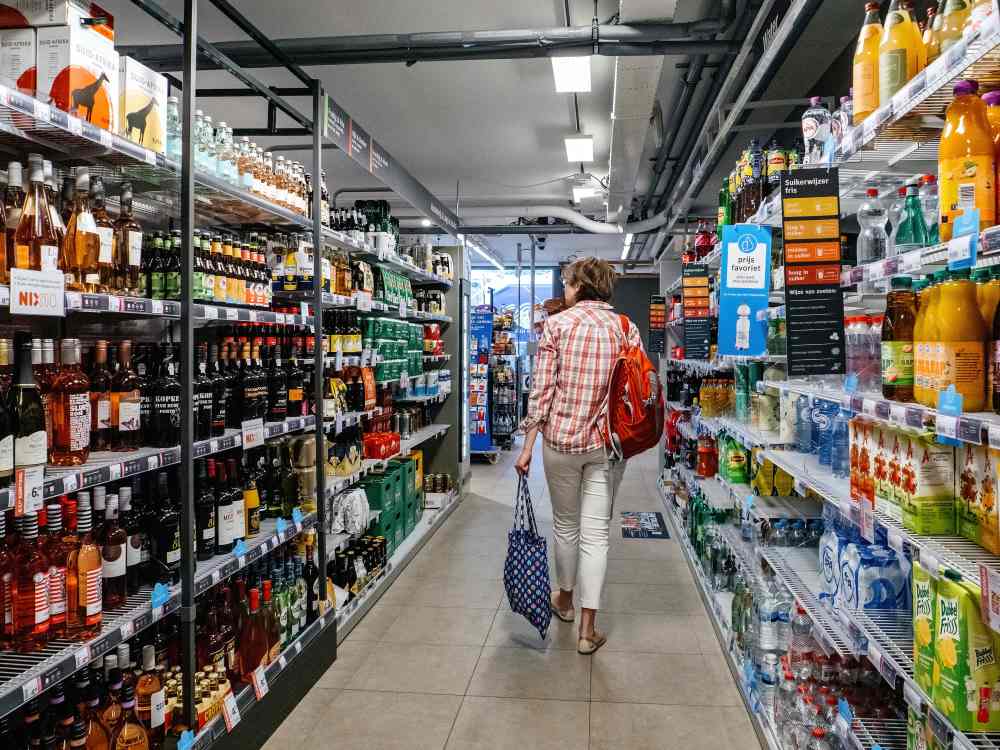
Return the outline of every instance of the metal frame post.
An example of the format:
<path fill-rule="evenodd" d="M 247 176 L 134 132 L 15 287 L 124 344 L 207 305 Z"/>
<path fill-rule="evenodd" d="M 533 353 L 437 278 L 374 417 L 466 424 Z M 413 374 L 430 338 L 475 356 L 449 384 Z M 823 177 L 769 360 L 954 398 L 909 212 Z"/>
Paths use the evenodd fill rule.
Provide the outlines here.
<path fill-rule="evenodd" d="M 312 173 L 313 261 L 314 292 L 313 296 L 314 344 L 314 370 L 315 374 L 314 393 L 316 420 L 316 479 L 318 536 L 316 553 L 319 561 L 319 601 L 326 601 L 327 559 L 325 526 L 326 522 L 326 496 L 325 469 L 327 461 L 326 437 L 324 427 L 325 338 L 323 334 L 323 283 L 322 270 L 323 238 L 321 214 L 322 135 L 323 99 L 322 86 L 320 80 L 313 80 L 311 85 L 313 92 L 313 120 L 312 131 L 313 153 Z"/>
<path fill-rule="evenodd" d="M 194 421 L 192 415 L 194 369 L 193 362 L 194 328 L 192 314 L 193 284 L 193 235 L 196 220 L 195 213 L 194 116 L 196 105 L 196 78 L 198 59 L 197 24 L 197 0 L 184 0 L 182 121 L 181 198 L 182 259 L 181 278 L 181 328 L 183 345 L 188 348 L 181 356 L 182 401 L 180 406 L 181 420 L 181 520 L 182 600 L 181 605 L 184 700 L 185 719 L 190 726 L 196 726 L 195 676 L 196 668 L 196 631 L 195 576 L 196 568 L 193 452 L 194 436 Z"/>
<path fill-rule="evenodd" d="M 535 317 L 534 303 L 535 298 L 536 264 L 536 242 L 534 236 L 531 237 L 530 266 L 531 273 L 530 282 L 530 296 L 529 300 L 530 310 L 530 323 L 531 329 L 529 333 L 529 341 L 533 342 L 529 349 L 529 382 L 533 383 L 533 370 L 535 355 L 537 348 L 537 341 L 534 341 L 535 331 L 534 327 Z"/>

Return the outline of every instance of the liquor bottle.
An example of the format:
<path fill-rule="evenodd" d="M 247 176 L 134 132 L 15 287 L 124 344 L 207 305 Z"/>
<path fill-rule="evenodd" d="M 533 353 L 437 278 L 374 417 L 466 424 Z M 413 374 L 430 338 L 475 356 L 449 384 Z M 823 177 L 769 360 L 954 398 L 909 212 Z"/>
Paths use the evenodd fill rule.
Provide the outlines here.
<path fill-rule="evenodd" d="M 4 195 L 5 235 L 5 246 L 7 250 L 6 262 L 2 270 L 3 274 L 2 283 L 9 283 L 9 268 L 16 267 L 15 238 L 16 231 L 19 225 L 21 213 L 25 200 L 25 193 L 23 189 L 23 183 L 22 164 L 18 161 L 11 161 L 8 165 L 8 180 Z"/>
<path fill-rule="evenodd" d="M 0 650 L 10 650 L 13 645 L 13 588 L 14 560 L 5 543 L 0 545 Z M 6 536 L 6 513 L 0 513 L 0 540 Z"/>
<path fill-rule="evenodd" d="M 193 388 L 193 394 L 194 436 L 195 440 L 205 440 L 211 438 L 213 419 L 213 382 L 208 373 L 208 346 L 205 342 L 198 345 L 198 363 Z"/>
<path fill-rule="evenodd" d="M 166 261 L 164 265 L 164 298 L 170 300 L 181 300 L 182 242 L 180 230 L 172 230 L 169 249 L 166 256 Z"/>
<path fill-rule="evenodd" d="M 62 339 L 61 372 L 52 389 L 51 408 L 53 419 L 53 443 L 49 458 L 52 464 L 60 466 L 76 466 L 85 463 L 89 457 L 91 424 L 90 405 L 90 382 L 80 365 L 80 348 L 79 339 Z"/>
<path fill-rule="evenodd" d="M 100 249 L 100 239 L 90 205 L 90 175 L 87 167 L 76 167 L 75 172 L 75 186 L 73 210 L 67 222 L 66 232 L 61 245 L 60 259 L 65 278 L 66 290 L 96 292 L 99 280 L 97 265 Z"/>
<path fill-rule="evenodd" d="M 89 493 L 82 491 L 77 495 L 76 520 L 77 525 L 76 534 L 77 540 L 67 557 L 66 573 L 68 606 L 67 611 L 67 637 L 76 640 L 87 640 L 96 636 L 101 630 L 103 604 L 102 589 L 102 552 L 92 532 L 92 514 Z"/>
<path fill-rule="evenodd" d="M 91 449 L 95 451 L 104 451 L 111 449 L 112 439 L 111 402 L 111 374 L 107 367 L 107 353 L 108 343 L 104 340 L 99 340 L 95 343 L 92 368 L 89 375 L 90 389 L 91 432 L 90 437 Z"/>
<path fill-rule="evenodd" d="M 262 585 L 264 601 L 263 605 L 264 621 L 268 646 L 267 665 L 276 661 L 281 651 L 281 634 L 272 601 L 272 581 L 265 579 Z"/>
<path fill-rule="evenodd" d="M 158 375 L 154 370 L 154 362 L 159 362 L 158 349 L 155 344 L 137 344 L 134 360 L 135 369 L 139 379 L 140 401 L 140 441 L 145 444 L 152 444 L 153 422 L 153 385 Z"/>
<path fill-rule="evenodd" d="M 29 154 L 29 171 L 30 187 L 24 199 L 14 237 L 14 267 L 31 270 L 59 270 L 59 248 L 58 237 L 52 223 L 45 195 L 42 159 L 39 154 Z"/>
<path fill-rule="evenodd" d="M 160 471 L 157 477 L 157 519 L 151 538 L 153 563 L 156 574 L 156 580 L 170 585 L 178 583 L 180 579 L 181 549 L 180 540 L 180 516 L 175 503 L 170 496 L 167 473 Z"/>
<path fill-rule="evenodd" d="M 229 479 L 228 491 L 230 495 L 233 512 L 232 540 L 234 544 L 239 541 L 245 539 L 247 534 L 246 507 L 242 484 L 238 471 L 237 460 L 229 457 L 226 461 L 227 474 Z"/>
<path fill-rule="evenodd" d="M 49 620 L 49 564 L 38 543 L 38 515 L 32 512 L 25 512 L 18 520 L 19 541 L 14 553 L 12 584 L 12 616 L 14 628 L 13 637 L 14 650 L 24 653 L 36 651 L 44 647 L 48 640 Z"/>
<path fill-rule="evenodd" d="M 209 357 L 210 365 L 209 374 L 211 385 L 212 416 L 210 433 L 212 437 L 222 436 L 225 431 L 228 405 L 227 398 L 226 381 L 223 366 L 224 350 L 220 355 L 220 347 L 214 344 L 210 348 Z"/>
<path fill-rule="evenodd" d="M 99 540 L 102 552 L 103 609 L 112 609 L 120 606 L 125 602 L 126 592 L 126 573 L 127 567 L 126 548 L 128 540 L 125 529 L 121 527 L 118 517 L 118 496 L 110 493 L 106 499 L 105 521 Z"/>
<path fill-rule="evenodd" d="M 45 511 L 45 531 L 44 538 L 40 531 L 40 542 L 43 553 L 49 561 L 48 581 L 49 591 L 49 639 L 61 638 L 65 635 L 67 627 L 67 597 L 66 570 L 70 549 L 63 537 L 62 505 L 58 502 L 47 504 Z"/>
<path fill-rule="evenodd" d="M 248 538 L 253 537 L 260 533 L 261 509 L 261 503 L 256 480 L 256 475 L 252 467 L 247 467 L 243 474 L 242 493 L 245 511 L 246 525 L 246 534 Z"/>
<path fill-rule="evenodd" d="M 215 546 L 216 554 L 225 554 L 232 551 L 233 543 L 235 509 L 233 505 L 233 499 L 228 489 L 225 466 L 224 462 L 208 459 L 208 473 L 211 478 L 214 472 L 215 485 L 214 489 L 216 516 L 215 524 L 216 536 L 216 542 Z"/>
<path fill-rule="evenodd" d="M 268 371 L 268 401 L 266 422 L 283 422 L 287 416 L 288 399 L 287 376 L 281 357 L 281 349 L 274 336 L 268 339 L 268 349 L 270 356 Z"/>
<path fill-rule="evenodd" d="M 230 604 L 230 590 L 224 586 L 219 589 L 216 601 L 219 628 L 225 648 L 225 672 L 231 682 L 239 680 L 239 674 L 235 620 L 233 610 Z"/>
<path fill-rule="evenodd" d="M 122 690 L 121 697 L 122 716 L 112 734 L 111 746 L 110 750 L 150 750 L 150 743 L 147 731 L 137 716 L 135 690 L 131 685 L 125 685 Z"/>
<path fill-rule="evenodd" d="M 234 393 L 236 404 L 236 426 L 243 422 L 257 418 L 257 381 L 251 357 L 251 345 L 245 342 L 242 346 L 242 357 L 239 365 L 238 376 L 234 388 Z"/>
<path fill-rule="evenodd" d="M 118 220 L 114 223 L 115 241 L 114 276 L 114 289 L 121 293 L 134 296 L 142 296 L 144 290 L 140 275 L 142 259 L 143 235 L 142 227 L 133 216 L 133 190 L 131 182 L 123 182 L 121 186 L 121 195 L 120 200 L 121 210 Z"/>
<path fill-rule="evenodd" d="M 59 211 L 57 207 L 57 187 L 55 181 L 52 162 L 48 160 L 43 160 L 43 175 L 45 194 L 52 223 L 53 228 L 60 243 L 65 235 L 66 228 Z"/>
<path fill-rule="evenodd" d="M 312 623 L 319 615 L 319 604 L 320 599 L 319 582 L 319 572 L 315 564 L 313 553 L 315 538 L 314 533 L 308 532 L 305 538 L 305 547 L 306 551 L 303 569 L 303 577 L 306 583 L 306 618 L 307 624 Z"/>
<path fill-rule="evenodd" d="M 305 380 L 305 375 L 298 362 L 298 350 L 293 343 L 291 356 L 289 357 L 286 375 L 287 399 L 286 413 L 288 418 L 302 417 L 306 416 L 306 406 L 304 390 Z"/>
<path fill-rule="evenodd" d="M 16 422 L 14 453 L 15 468 L 24 468 L 45 464 L 47 457 L 47 443 L 45 427 L 45 413 L 41 398 L 32 373 L 32 357 L 34 348 L 30 339 L 23 339 L 20 345 L 19 372 L 13 395 L 13 406 Z"/>
<path fill-rule="evenodd" d="M 196 546 L 197 560 L 202 561 L 210 559 L 216 554 L 216 502 L 212 487 L 209 480 L 206 461 L 199 459 L 196 463 L 196 493 L 195 504 L 196 526 Z"/>
<path fill-rule="evenodd" d="M 136 705 L 136 716 L 149 733 L 151 742 L 154 747 L 161 746 L 163 739 L 165 718 L 162 704 L 157 705 L 153 696 L 163 688 L 156 665 L 154 644 L 145 644 L 142 649 L 142 672 L 135 685 Z"/>
<path fill-rule="evenodd" d="M 0 339 L 0 370 L 4 370 L 0 378 L 5 384 L 0 381 L 0 488 L 8 487 L 13 480 L 14 470 L 14 450 L 15 434 L 17 427 L 16 416 L 11 400 L 11 358 L 12 354 L 9 340 Z"/>
<path fill-rule="evenodd" d="M 150 254 L 146 272 L 147 278 L 147 288 L 148 296 L 152 299 L 165 299 L 165 253 L 163 236 L 159 233 L 155 233 L 152 238 Z"/>
<path fill-rule="evenodd" d="M 84 693 L 84 700 L 78 704 L 79 720 L 85 724 L 87 741 L 85 745 L 86 750 L 108 750 L 110 743 L 110 733 L 101 720 L 99 711 L 100 699 L 95 685 L 88 683 Z"/>
<path fill-rule="evenodd" d="M 115 285 L 115 258 L 118 253 L 116 246 L 116 235 L 114 222 L 108 212 L 105 203 L 105 191 L 102 178 L 96 175 L 91 178 L 90 190 L 91 210 L 100 244 L 96 261 L 97 285 L 96 290 L 103 293 L 112 292 L 120 293 L 125 291 Z M 91 268 L 88 272 L 87 284 L 92 284 L 92 275 L 96 269 Z"/>
<path fill-rule="evenodd" d="M 269 662 L 269 649 L 268 636 L 260 606 L 260 591 L 256 588 L 251 588 L 249 592 L 249 614 L 244 620 L 239 639 L 239 656 L 241 681 L 251 685 L 253 672 L 257 667 L 266 666 Z"/>
<path fill-rule="evenodd" d="M 126 340 L 120 343 L 118 350 L 118 367 L 111 380 L 111 401 L 112 449 L 116 451 L 132 451 L 138 449 L 142 443 L 141 418 L 141 379 L 132 366 L 132 341 Z"/>
<path fill-rule="evenodd" d="M 242 399 L 239 384 L 240 371 L 239 366 L 239 352 L 237 343 L 230 339 L 227 345 L 228 359 L 224 370 L 226 399 L 226 428 L 241 428 L 241 407 Z"/>
<path fill-rule="evenodd" d="M 170 447 L 180 444 L 181 418 L 180 407 L 181 387 L 177 374 L 179 363 L 177 346 L 171 346 L 169 355 L 164 359 L 159 376 L 152 387 L 152 428 L 151 443 L 157 447 Z"/>
<path fill-rule="evenodd" d="M 122 485 L 119 489 L 119 517 L 121 526 L 125 529 L 127 538 L 126 547 L 126 591 L 129 596 L 138 593 L 143 583 L 142 553 L 145 542 L 142 510 L 134 506 L 131 487 Z"/>

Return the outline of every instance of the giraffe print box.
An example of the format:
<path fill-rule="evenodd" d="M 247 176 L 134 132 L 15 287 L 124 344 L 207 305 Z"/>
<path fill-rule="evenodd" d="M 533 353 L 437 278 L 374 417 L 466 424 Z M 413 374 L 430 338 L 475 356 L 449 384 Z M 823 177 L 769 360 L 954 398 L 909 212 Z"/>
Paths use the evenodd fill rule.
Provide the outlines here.
<path fill-rule="evenodd" d="M 166 78 L 130 57 L 120 56 L 119 93 L 119 134 L 147 148 L 162 154 L 165 148 L 167 92 L 167 82 Z"/>
<path fill-rule="evenodd" d="M 119 126 L 119 56 L 112 41 L 102 34 L 83 23 L 85 16 L 71 13 L 71 21 L 66 25 L 37 28 L 37 98 L 104 129 L 117 133 Z"/>

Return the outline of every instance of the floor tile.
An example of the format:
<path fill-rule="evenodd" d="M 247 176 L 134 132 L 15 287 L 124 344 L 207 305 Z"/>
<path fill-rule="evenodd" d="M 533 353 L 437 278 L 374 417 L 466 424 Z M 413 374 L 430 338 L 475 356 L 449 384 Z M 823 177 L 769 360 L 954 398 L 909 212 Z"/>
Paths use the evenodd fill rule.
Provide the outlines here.
<path fill-rule="evenodd" d="M 316 688 L 343 688 L 351 679 L 369 657 L 373 644 L 360 641 L 352 641 L 349 637 L 337 646 L 337 658 L 321 677 L 317 683 Z"/>
<path fill-rule="evenodd" d="M 557 650 L 576 651 L 578 626 L 576 623 L 563 623 L 554 617 L 551 621 L 545 641 L 541 639 L 537 630 L 526 618 L 513 612 L 504 606 L 499 609 L 486 641 L 486 646 L 526 648 L 538 651 Z"/>
<path fill-rule="evenodd" d="M 668 585 L 634 584 L 606 584 L 602 599 L 602 611 L 638 614 L 662 614 L 691 615 L 703 612 L 703 603 L 693 583 L 680 583 Z"/>
<path fill-rule="evenodd" d="M 450 608 L 442 607 L 409 607 L 384 634 L 382 642 L 397 644 L 419 644 L 473 646 L 483 646 L 497 612 L 490 609 Z"/>
<path fill-rule="evenodd" d="M 590 659 L 572 651 L 551 650 L 543 652 L 522 648 L 508 648 L 484 647 L 468 690 L 469 695 L 500 697 L 553 699 L 562 700 L 590 700 Z"/>
<path fill-rule="evenodd" d="M 608 554 L 609 559 L 668 560 L 677 562 L 684 566 L 685 573 L 689 575 L 679 543 L 675 539 L 661 540 L 623 540 L 619 531 L 612 529 Z"/>
<path fill-rule="evenodd" d="M 593 702 L 590 713 L 590 750 L 661 750 L 666 747 L 675 747 L 687 750 L 749 750 L 761 747 L 744 707 L 707 707 L 643 705 Z"/>
<path fill-rule="evenodd" d="M 440 750 L 444 747 L 462 702 L 461 696 L 416 694 L 395 692 L 364 692 L 344 690 L 332 703 L 325 719 L 310 735 L 308 745 L 313 750 Z"/>
<path fill-rule="evenodd" d="M 686 583 L 691 580 L 689 572 L 683 560 L 663 559 L 630 559 L 609 557 L 605 583 L 653 584 L 666 585 L 680 581 Z M 644 541 L 650 544 L 657 544 L 655 540 Z"/>
<path fill-rule="evenodd" d="M 391 691 L 464 695 L 480 654 L 480 647 L 457 646 L 401 645 L 384 643 L 374 645 L 368 658 L 345 686 L 352 690 Z"/>
<path fill-rule="evenodd" d="M 585 702 L 531 700 L 466 696 L 447 745 L 447 750 L 526 750 L 580 750 L 587 747 L 589 739 L 589 704 Z"/>
<path fill-rule="evenodd" d="M 710 670 L 702 654 L 632 654 L 602 650 L 594 655 L 591 685 L 593 701 L 649 703 L 694 706 L 743 706 L 742 701 L 732 680 L 719 677 Z"/>
<path fill-rule="evenodd" d="M 597 618 L 598 629 L 607 634 L 608 641 L 602 650 L 613 651 L 695 654 L 702 652 L 696 628 L 700 622 L 699 618 L 685 615 L 655 614 L 636 614 L 609 612 L 600 612 Z"/>
<path fill-rule="evenodd" d="M 344 640 L 357 643 L 364 642 L 374 643 L 381 640 L 387 631 L 405 610 L 401 607 L 384 604 L 383 601 L 379 601 L 360 621 Z"/>
<path fill-rule="evenodd" d="M 422 559 L 419 555 L 402 575 L 412 579 L 420 579 L 424 580 L 448 578 L 463 579 L 498 580 L 502 579 L 505 554 L 468 555 L 450 556 L 445 549 L 439 551 L 428 551 L 427 557 Z"/>
<path fill-rule="evenodd" d="M 310 690 L 288 715 L 264 745 L 265 750 L 289 750 L 293 748 L 304 747 L 307 739 L 314 729 L 329 711 L 330 706 L 339 694 L 339 690 L 321 688 L 317 686 Z"/>
<path fill-rule="evenodd" d="M 426 580 L 416 587 L 405 602 L 410 606 L 479 608 L 496 610 L 504 593 L 502 580 L 488 580 L 453 578 Z"/>

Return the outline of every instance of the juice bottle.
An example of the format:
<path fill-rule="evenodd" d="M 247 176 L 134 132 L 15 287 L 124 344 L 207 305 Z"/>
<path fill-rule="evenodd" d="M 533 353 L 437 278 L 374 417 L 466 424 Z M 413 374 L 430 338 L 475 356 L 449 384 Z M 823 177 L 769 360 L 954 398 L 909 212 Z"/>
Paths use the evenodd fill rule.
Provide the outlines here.
<path fill-rule="evenodd" d="M 925 29 L 922 38 L 925 47 L 927 62 L 928 64 L 934 61 L 940 54 L 940 43 L 935 28 L 935 24 L 937 17 L 937 12 L 936 8 L 932 6 L 927 9 L 927 17 Z"/>
<path fill-rule="evenodd" d="M 985 350 L 990 332 L 981 316 L 977 302 L 975 284 L 971 281 L 969 268 L 948 272 L 949 279 L 941 285 L 936 316 L 939 322 L 938 336 L 935 340 L 941 344 L 942 361 L 938 388 L 943 391 L 953 384 L 956 391 L 963 396 L 963 412 L 982 412 L 985 407 Z"/>
<path fill-rule="evenodd" d="M 966 28 L 971 28 L 982 29 L 987 20 L 993 14 L 993 0 L 975 0 L 972 5 L 969 17 L 966 23 Z"/>
<path fill-rule="evenodd" d="M 948 271 L 938 271 L 932 277 L 931 284 L 927 289 L 924 296 L 926 303 L 924 307 L 923 325 L 919 332 L 914 330 L 922 366 L 922 383 L 920 404 L 936 407 L 940 374 L 941 346 L 938 342 L 939 322 L 937 317 L 942 283 Z"/>
<path fill-rule="evenodd" d="M 996 162 L 992 132 L 988 118 L 986 104 L 977 96 L 978 82 L 970 80 L 961 80 L 955 83 L 954 92 L 955 98 L 947 110 L 946 121 L 939 148 L 940 202 L 940 238 L 943 243 L 952 239 L 954 220 L 967 209 L 979 209 L 981 230 L 994 225 L 996 213 L 995 168 Z"/>
<path fill-rule="evenodd" d="M 917 42 L 918 64 L 917 72 L 924 69 L 927 64 L 927 52 L 926 47 L 923 41 L 923 33 L 917 20 L 917 14 L 915 9 L 913 0 L 903 0 L 902 6 L 909 14 Z"/>
<path fill-rule="evenodd" d="M 913 282 L 913 288 L 916 298 L 916 312 L 914 326 L 914 401 L 922 403 L 926 387 L 924 383 L 925 373 L 924 374 L 925 363 L 923 359 L 922 347 L 924 343 L 924 332 L 928 302 L 927 299 L 929 283 L 929 279 L 919 279 Z"/>
<path fill-rule="evenodd" d="M 939 7 L 937 19 L 940 19 L 940 28 L 936 31 L 941 55 L 945 52 L 954 44 L 961 40 L 964 27 L 970 15 L 971 7 L 969 0 L 947 0 L 943 10 Z"/>
<path fill-rule="evenodd" d="M 995 306 L 992 319 L 988 324 L 992 331 L 990 348 L 987 365 L 988 369 L 988 393 L 992 408 L 995 413 L 1000 413 L 1000 320 Z M 994 265 L 991 270 L 991 278 L 988 286 L 997 288 L 997 296 L 1000 300 L 1000 266 Z"/>
<path fill-rule="evenodd" d="M 879 105 L 879 47 L 883 31 L 880 19 L 880 7 L 878 2 L 868 2 L 865 7 L 866 14 L 859 36 L 853 63 L 853 86 L 854 106 L 853 125 L 860 125 Z"/>
<path fill-rule="evenodd" d="M 905 8 L 904 0 L 892 0 L 885 22 L 879 50 L 879 101 L 884 104 L 888 102 L 903 86 L 919 72 L 922 42 L 910 15 Z"/>
<path fill-rule="evenodd" d="M 994 151 L 995 159 L 1000 165 L 1000 91 L 991 91 L 984 95 L 982 98 L 987 108 L 987 118 L 990 124 L 994 145 Z M 1000 191 L 997 191 L 998 195 L 998 201 L 1000 201 Z"/>
<path fill-rule="evenodd" d="M 912 279 L 907 276 L 898 276 L 891 279 L 891 290 L 887 296 L 886 312 L 882 327 L 881 348 L 882 393 L 885 398 L 903 402 L 912 402 L 914 398 L 914 330 L 916 314 L 916 296 L 912 289 Z"/>

